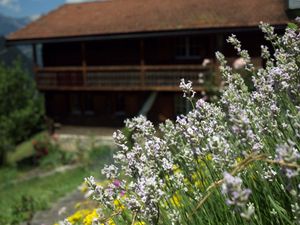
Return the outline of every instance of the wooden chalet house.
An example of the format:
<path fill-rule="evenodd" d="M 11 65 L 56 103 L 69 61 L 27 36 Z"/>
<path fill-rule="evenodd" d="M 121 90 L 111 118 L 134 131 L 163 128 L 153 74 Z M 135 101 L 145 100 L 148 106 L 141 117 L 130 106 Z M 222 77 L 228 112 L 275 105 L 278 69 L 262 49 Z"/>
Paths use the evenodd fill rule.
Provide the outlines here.
<path fill-rule="evenodd" d="M 45 95 L 47 115 L 62 123 L 100 125 L 119 125 L 124 118 L 132 117 L 141 113 L 145 114 L 153 121 L 161 121 L 167 118 L 175 118 L 176 114 L 184 113 L 187 107 L 179 87 L 180 79 L 191 80 L 196 91 L 205 91 L 218 84 L 214 54 L 217 50 L 222 52 L 229 58 L 236 57 L 235 53 L 226 41 L 228 35 L 235 33 L 242 42 L 244 48 L 248 49 L 256 64 L 260 64 L 260 46 L 263 42 L 263 36 L 258 28 L 259 21 L 264 21 L 273 25 L 278 29 L 283 29 L 288 20 L 286 10 L 288 5 L 286 0 L 125 0 L 104 0 L 74 4 L 66 4 L 51 12 L 18 31 L 8 36 L 7 41 L 9 45 L 32 45 L 34 58 L 37 87 Z"/>

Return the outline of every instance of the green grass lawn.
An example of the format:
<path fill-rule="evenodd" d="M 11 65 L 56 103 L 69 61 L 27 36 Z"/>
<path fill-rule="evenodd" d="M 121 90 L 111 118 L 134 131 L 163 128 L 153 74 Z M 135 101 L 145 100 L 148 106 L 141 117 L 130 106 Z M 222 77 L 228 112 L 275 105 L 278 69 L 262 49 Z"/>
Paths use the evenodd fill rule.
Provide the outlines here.
<path fill-rule="evenodd" d="M 15 167 L 0 168 L 0 225 L 9 225 L 20 224 L 20 222 L 26 220 L 26 218 L 30 217 L 28 208 L 32 202 L 33 211 L 43 210 L 49 207 L 61 197 L 74 190 L 82 183 L 85 177 L 93 175 L 100 179 L 104 178 L 100 175 L 100 171 L 104 164 L 112 162 L 112 156 L 113 150 L 109 147 L 102 146 L 89 152 L 89 162 L 82 167 L 67 171 L 63 173 L 56 173 L 53 175 L 42 178 L 35 178 L 25 181 L 20 181 L 16 183 L 12 182 L 13 180 L 17 180 L 26 176 L 26 170 L 25 172 Z M 19 150 L 23 153 L 28 151 L 26 146 Z M 34 167 L 31 169 L 39 169 L 39 167 Z M 21 156 L 17 155 L 14 159 L 15 159 Z M 22 197 L 23 199 L 23 206 L 22 203 Z"/>
<path fill-rule="evenodd" d="M 50 204 L 54 202 L 67 193 L 75 189 L 79 185 L 83 182 L 84 178 L 89 175 L 86 169 L 78 168 L 73 170 L 62 173 L 58 173 L 51 176 L 46 177 L 42 178 L 38 178 L 26 181 L 15 184 L 7 183 L 7 185 L 2 185 L 0 188 L 0 225 L 12 224 L 15 219 L 17 220 L 16 224 L 28 217 L 26 210 L 20 210 L 20 208 L 24 207 L 21 202 L 22 196 L 28 199 L 32 199 L 33 207 L 33 211 L 42 210 L 48 208 Z M 31 203 L 26 202 L 27 206 Z M 19 211 L 15 211 L 19 208 Z"/>

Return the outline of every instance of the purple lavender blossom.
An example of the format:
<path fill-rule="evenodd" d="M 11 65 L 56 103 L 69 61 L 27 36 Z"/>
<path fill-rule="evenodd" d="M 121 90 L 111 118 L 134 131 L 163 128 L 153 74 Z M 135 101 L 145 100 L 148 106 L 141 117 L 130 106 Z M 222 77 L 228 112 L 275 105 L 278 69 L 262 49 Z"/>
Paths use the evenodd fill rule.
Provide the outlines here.
<path fill-rule="evenodd" d="M 300 154 L 298 150 L 296 149 L 295 145 L 296 144 L 291 141 L 288 141 L 288 143 L 282 144 L 277 146 L 276 151 L 276 155 L 275 159 L 279 161 L 282 161 L 286 163 L 297 163 L 297 162 L 300 158 Z M 296 169 L 292 169 L 283 167 L 283 170 L 285 174 L 288 178 L 290 178 L 298 176 L 299 172 L 300 171 Z"/>
<path fill-rule="evenodd" d="M 230 174 L 231 173 L 225 172 L 224 175 L 224 182 L 222 186 L 222 193 L 227 196 L 226 202 L 228 205 L 245 206 L 245 205 L 248 201 L 248 199 L 251 193 L 251 190 L 249 189 L 242 189 L 242 183 L 243 183 L 240 177 L 235 177 Z"/>
<path fill-rule="evenodd" d="M 296 162 L 299 158 L 300 160 L 300 154 L 298 150 L 294 147 L 294 143 L 291 142 L 283 144 L 277 146 L 276 151 L 276 159 L 278 160 L 282 160 L 286 162 L 291 163 Z"/>
<path fill-rule="evenodd" d="M 113 183 L 115 186 L 115 187 L 119 188 L 121 185 L 121 181 L 117 179 L 116 178 L 113 182 Z"/>

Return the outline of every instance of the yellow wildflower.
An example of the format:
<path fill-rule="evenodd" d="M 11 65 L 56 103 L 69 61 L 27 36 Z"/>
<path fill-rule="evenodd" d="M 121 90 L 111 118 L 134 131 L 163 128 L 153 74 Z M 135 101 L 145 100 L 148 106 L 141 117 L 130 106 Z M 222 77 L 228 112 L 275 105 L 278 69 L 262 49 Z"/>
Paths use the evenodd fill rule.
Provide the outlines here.
<path fill-rule="evenodd" d="M 237 163 L 241 162 L 243 159 L 241 157 L 237 157 L 236 160 Z"/>
<path fill-rule="evenodd" d="M 212 154 L 208 154 L 206 157 L 206 160 L 211 161 L 212 159 Z"/>
<path fill-rule="evenodd" d="M 146 225 L 146 223 L 144 222 L 135 222 L 134 225 Z"/>
<path fill-rule="evenodd" d="M 80 222 L 92 211 L 88 210 L 80 210 L 76 212 L 72 215 L 67 218 L 70 223 L 73 224 L 78 223 L 76 222 Z"/>
<path fill-rule="evenodd" d="M 125 208 L 123 204 L 117 199 L 115 200 L 114 201 L 114 205 L 117 210 L 124 210 Z"/>
<path fill-rule="evenodd" d="M 85 225 L 92 225 L 93 220 L 98 218 L 99 217 L 96 211 L 96 209 L 93 210 L 93 211 L 84 218 L 83 223 Z"/>
<path fill-rule="evenodd" d="M 181 170 L 179 166 L 178 165 L 174 165 L 172 168 L 172 169 L 174 173 L 178 173 L 182 171 Z"/>
<path fill-rule="evenodd" d="M 82 185 L 81 184 L 79 188 L 82 193 L 86 193 L 88 191 L 88 187 L 86 183 L 84 182 Z"/>
<path fill-rule="evenodd" d="M 113 220 L 114 219 L 109 219 L 108 221 L 108 225 L 116 225 Z M 105 225 L 103 222 L 101 225 Z"/>
<path fill-rule="evenodd" d="M 201 181 L 197 180 L 195 183 L 195 185 L 198 189 L 199 188 L 203 187 L 203 183 Z"/>
<path fill-rule="evenodd" d="M 171 199 L 170 200 L 172 205 L 178 207 L 182 206 L 181 205 L 181 199 L 179 195 L 175 194 L 171 197 Z"/>
<path fill-rule="evenodd" d="M 192 179 L 195 180 L 199 179 L 198 178 L 198 174 L 197 173 L 193 173 L 192 175 Z"/>
<path fill-rule="evenodd" d="M 116 225 L 112 219 L 111 218 L 108 222 L 109 225 Z"/>

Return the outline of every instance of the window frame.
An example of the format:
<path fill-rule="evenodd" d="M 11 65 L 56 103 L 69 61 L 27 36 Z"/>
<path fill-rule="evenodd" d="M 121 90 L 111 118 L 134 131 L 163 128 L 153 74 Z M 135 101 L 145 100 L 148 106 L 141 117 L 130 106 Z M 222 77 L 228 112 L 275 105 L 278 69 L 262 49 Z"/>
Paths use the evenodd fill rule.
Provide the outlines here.
<path fill-rule="evenodd" d="M 176 48 L 175 54 L 175 58 L 179 60 L 197 60 L 202 58 L 202 55 L 200 51 L 199 54 L 200 55 L 192 55 L 191 52 L 193 47 L 191 43 L 191 41 L 192 37 L 188 36 L 184 37 L 178 37 L 181 38 L 176 40 L 176 44 L 175 48 Z M 184 40 L 184 50 L 185 54 L 183 55 L 178 54 L 178 49 L 179 47 L 183 47 L 180 42 L 182 42 L 180 41 Z M 200 44 L 198 47 L 202 47 Z"/>

